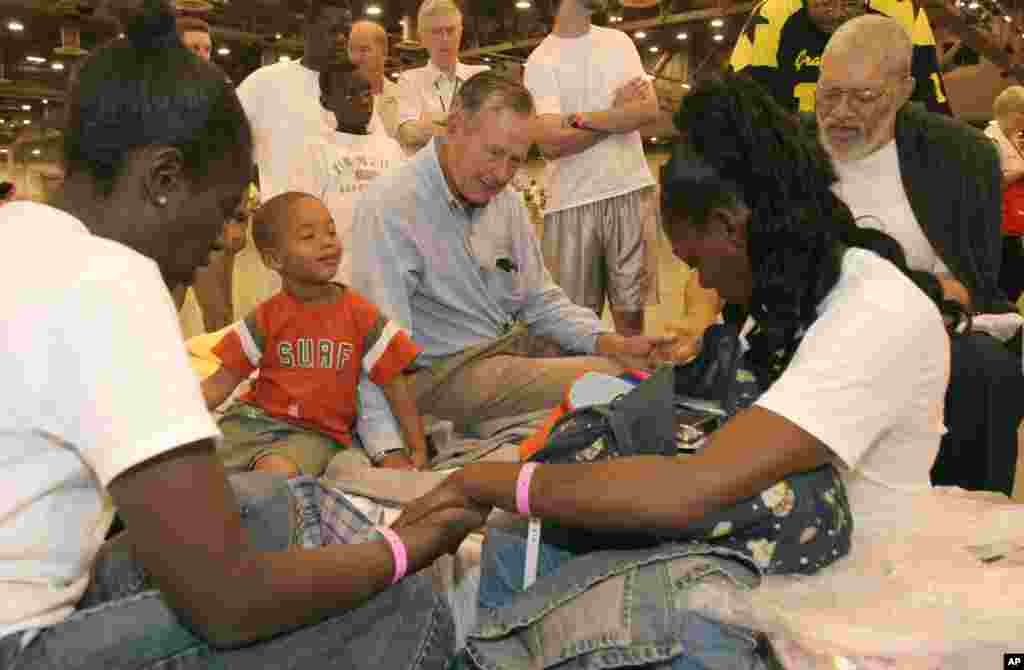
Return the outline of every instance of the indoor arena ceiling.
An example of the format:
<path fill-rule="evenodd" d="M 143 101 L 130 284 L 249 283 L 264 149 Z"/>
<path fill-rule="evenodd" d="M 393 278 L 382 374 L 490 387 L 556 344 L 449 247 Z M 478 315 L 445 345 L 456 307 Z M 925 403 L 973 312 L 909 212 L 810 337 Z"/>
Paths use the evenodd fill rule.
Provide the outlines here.
<path fill-rule="evenodd" d="M 67 75 L 75 61 L 119 31 L 106 3 L 124 0 L 0 0 L 0 145 L 10 144 L 18 135 L 43 135 L 59 127 Z M 614 0 L 606 16 L 599 20 L 633 35 L 649 73 L 656 77 L 663 106 L 671 110 L 685 90 L 685 81 L 717 68 L 726 58 L 754 3 L 723 0 Z M 236 83 L 262 64 L 281 58 L 298 58 L 302 52 L 300 28 L 305 0 L 176 0 L 179 12 L 205 18 L 213 27 L 214 59 Z M 558 0 L 461 0 L 465 16 L 463 61 L 489 64 L 516 73 L 530 52 L 549 30 Z M 915 0 L 928 7 L 941 42 L 959 40 L 959 33 L 972 32 L 972 48 L 994 59 L 1004 54 L 1002 68 L 1010 68 L 1020 60 L 1015 52 L 1024 50 L 1018 5 L 985 0 Z M 370 17 L 384 24 L 392 38 L 388 66 L 390 74 L 425 63 L 426 53 L 415 39 L 414 19 L 419 0 L 330 0 L 348 9 L 353 20 Z"/>

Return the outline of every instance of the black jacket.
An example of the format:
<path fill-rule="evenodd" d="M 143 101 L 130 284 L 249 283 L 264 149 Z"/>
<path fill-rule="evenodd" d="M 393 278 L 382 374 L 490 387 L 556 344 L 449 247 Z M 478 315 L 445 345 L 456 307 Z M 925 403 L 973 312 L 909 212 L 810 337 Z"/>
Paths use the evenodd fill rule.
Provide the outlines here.
<path fill-rule="evenodd" d="M 916 103 L 909 103 L 899 112 L 896 119 L 895 136 L 902 180 L 912 210 L 928 240 L 955 278 L 970 291 L 976 312 L 997 313 L 1015 311 L 997 284 L 1001 259 L 1002 175 L 996 146 L 977 129 L 949 117 L 929 112 Z M 816 123 L 812 115 L 804 113 L 803 118 L 812 125 Z"/>

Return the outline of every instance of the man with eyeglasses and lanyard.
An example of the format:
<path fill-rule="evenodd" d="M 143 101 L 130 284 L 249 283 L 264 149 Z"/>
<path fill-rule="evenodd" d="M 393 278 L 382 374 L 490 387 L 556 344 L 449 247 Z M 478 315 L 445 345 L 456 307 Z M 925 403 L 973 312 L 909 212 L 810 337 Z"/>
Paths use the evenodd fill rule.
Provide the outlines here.
<path fill-rule="evenodd" d="M 783 107 L 802 112 L 813 112 L 822 53 L 831 34 L 846 21 L 865 14 L 880 14 L 898 20 L 913 40 L 912 73 L 915 82 L 911 99 L 924 104 L 930 111 L 951 115 L 940 72 L 934 37 L 924 8 L 916 9 L 912 0 L 764 0 L 750 18 L 747 30 L 739 37 L 729 64 L 736 71 L 745 72 L 766 87 Z"/>
<path fill-rule="evenodd" d="M 419 36 L 429 53 L 429 61 L 426 66 L 406 71 L 399 76 L 398 139 L 407 151 L 416 152 L 434 137 L 445 135 L 445 126 L 455 94 L 461 84 L 480 71 L 488 70 L 488 66 L 469 65 L 459 62 L 458 57 L 463 28 L 463 15 L 453 0 L 424 0 L 418 11 L 417 22 Z"/>

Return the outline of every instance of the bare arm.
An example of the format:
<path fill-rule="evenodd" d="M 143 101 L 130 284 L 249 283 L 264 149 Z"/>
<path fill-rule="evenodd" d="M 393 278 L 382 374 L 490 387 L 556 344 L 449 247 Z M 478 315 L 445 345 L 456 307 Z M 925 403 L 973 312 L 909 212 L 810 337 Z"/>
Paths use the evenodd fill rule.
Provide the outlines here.
<path fill-rule="evenodd" d="M 216 647 L 234 647 L 308 625 L 358 606 L 389 586 L 393 573 L 391 553 L 384 541 L 261 554 L 250 548 L 240 522 L 237 500 L 211 442 L 204 441 L 176 449 L 117 476 L 108 488 L 130 532 L 136 555 L 171 605 L 187 625 Z M 399 531 L 409 555 L 409 575 L 423 568 L 441 554 L 454 551 L 465 535 L 484 520 L 478 513 L 455 512 L 432 516 Z"/>
<path fill-rule="evenodd" d="M 591 464 L 543 465 L 536 470 L 531 483 L 530 506 L 534 515 L 566 525 L 609 530 L 647 530 L 667 532 L 682 530 L 714 511 L 761 492 L 789 474 L 813 469 L 833 459 L 830 451 L 824 444 L 789 420 L 756 405 L 741 413 L 713 434 L 710 444 L 699 453 L 682 457 L 643 456 Z M 412 523 L 440 508 L 474 503 L 515 511 L 515 483 L 522 465 L 481 463 L 466 465 L 433 492 L 411 504 L 397 525 Z"/>
<path fill-rule="evenodd" d="M 611 134 L 631 132 L 657 119 L 658 113 L 658 101 L 652 85 L 642 76 L 626 83 L 616 91 L 613 105 L 609 110 L 583 114 L 583 119 L 588 129 L 584 130 L 567 127 L 564 116 L 551 114 L 539 115 L 536 125 L 535 138 L 546 158 L 553 159 L 580 153 L 593 146 Z"/>
<path fill-rule="evenodd" d="M 391 383 L 380 386 L 400 427 L 404 443 L 411 453 L 412 457 L 412 465 L 417 469 L 424 467 L 428 461 L 426 440 L 421 417 L 409 386 L 409 380 L 405 375 L 399 374 Z"/>
<path fill-rule="evenodd" d="M 202 391 L 207 408 L 212 410 L 220 406 L 231 394 L 245 378 L 222 364 L 214 373 L 202 381 L 201 385 Z"/>

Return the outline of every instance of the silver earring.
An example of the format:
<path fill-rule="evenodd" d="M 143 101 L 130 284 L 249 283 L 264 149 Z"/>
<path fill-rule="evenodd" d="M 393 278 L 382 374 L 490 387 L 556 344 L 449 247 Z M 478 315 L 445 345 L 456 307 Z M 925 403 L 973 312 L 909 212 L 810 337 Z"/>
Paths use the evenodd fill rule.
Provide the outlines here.
<path fill-rule="evenodd" d="M 168 200 L 166 196 L 162 195 L 161 195 L 156 198 L 156 200 L 158 205 L 161 206 L 165 206 L 168 204 Z"/>

